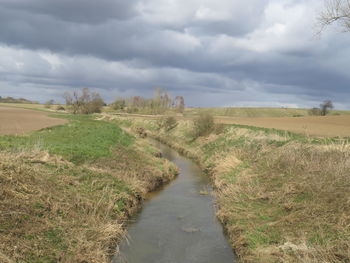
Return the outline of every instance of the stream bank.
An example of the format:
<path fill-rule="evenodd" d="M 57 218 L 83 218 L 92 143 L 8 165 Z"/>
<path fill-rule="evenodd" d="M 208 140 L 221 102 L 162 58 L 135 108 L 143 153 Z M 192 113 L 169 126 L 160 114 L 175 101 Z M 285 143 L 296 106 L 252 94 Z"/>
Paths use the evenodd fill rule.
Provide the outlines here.
<path fill-rule="evenodd" d="M 177 178 L 161 190 L 148 195 L 148 199 L 144 202 L 143 207 L 139 214 L 132 218 L 132 222 L 128 228 L 129 240 L 124 240 L 120 246 L 120 253 L 114 258 L 113 263 L 120 263 L 125 262 L 132 263 L 152 262 L 155 263 L 180 263 L 184 262 L 199 263 L 210 263 L 215 262 L 226 263 L 230 263 L 234 262 L 234 255 L 230 246 L 226 239 L 221 225 L 215 216 L 214 205 L 214 201 L 210 191 L 212 191 L 208 177 L 202 173 L 201 169 L 196 164 L 182 156 L 167 146 L 154 141 L 155 146 L 159 148 L 162 153 L 163 157 L 174 163 L 179 167 L 180 172 Z"/>

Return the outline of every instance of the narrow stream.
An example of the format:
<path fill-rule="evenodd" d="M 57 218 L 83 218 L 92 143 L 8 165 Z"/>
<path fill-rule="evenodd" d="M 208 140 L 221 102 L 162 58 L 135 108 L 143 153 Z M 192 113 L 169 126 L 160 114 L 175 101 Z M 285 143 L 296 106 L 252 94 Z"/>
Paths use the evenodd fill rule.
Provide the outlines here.
<path fill-rule="evenodd" d="M 178 178 L 159 191 L 149 195 L 140 213 L 133 218 L 128 230 L 129 236 L 128 240 L 123 241 L 120 246 L 120 253 L 113 258 L 113 263 L 213 263 L 231 263 L 235 262 L 232 250 L 225 237 L 222 227 L 216 218 L 214 212 L 213 198 L 210 194 L 211 190 L 207 176 L 203 175 L 199 167 L 191 161 L 179 155 L 178 153 L 166 146 L 154 141 L 155 146 L 160 149 L 164 157 L 176 164 L 180 170 Z"/>

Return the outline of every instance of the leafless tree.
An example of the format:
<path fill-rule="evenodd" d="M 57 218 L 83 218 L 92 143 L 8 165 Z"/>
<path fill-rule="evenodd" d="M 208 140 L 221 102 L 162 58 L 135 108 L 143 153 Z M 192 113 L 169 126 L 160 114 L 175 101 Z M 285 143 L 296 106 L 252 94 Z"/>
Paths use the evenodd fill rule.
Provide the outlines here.
<path fill-rule="evenodd" d="M 184 111 L 185 107 L 184 97 L 182 96 L 177 96 L 175 99 L 174 103 L 175 105 L 176 110 L 182 113 Z"/>
<path fill-rule="evenodd" d="M 104 104 L 104 102 L 101 97 L 98 93 L 94 93 L 90 94 L 90 92 L 88 88 L 83 88 L 80 96 L 79 92 L 73 92 L 73 94 L 66 92 L 65 91 L 64 96 L 66 103 L 66 105 L 70 108 L 74 115 L 75 114 L 79 113 L 84 114 L 98 113 L 102 111 L 101 110 Z"/>
<path fill-rule="evenodd" d="M 321 116 L 324 116 L 328 114 L 329 109 L 333 109 L 334 108 L 333 104 L 331 100 L 327 100 L 325 101 L 321 104 L 320 105 Z"/>
<path fill-rule="evenodd" d="M 52 100 L 47 101 L 44 106 L 46 108 L 51 108 L 54 103 L 54 100 L 50 99 Z"/>
<path fill-rule="evenodd" d="M 319 23 L 321 27 L 320 32 L 326 27 L 332 24 L 336 23 L 340 25 L 343 29 L 346 32 L 350 32 L 350 0 L 325 0 L 325 8 L 323 12 L 321 12 L 318 18 Z"/>

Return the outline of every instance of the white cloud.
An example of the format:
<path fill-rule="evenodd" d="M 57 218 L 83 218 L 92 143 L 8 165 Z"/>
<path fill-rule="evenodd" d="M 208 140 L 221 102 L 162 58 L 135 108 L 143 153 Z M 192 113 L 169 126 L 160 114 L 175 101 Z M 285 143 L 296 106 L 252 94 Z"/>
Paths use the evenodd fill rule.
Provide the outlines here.
<path fill-rule="evenodd" d="M 350 80 L 348 73 L 350 51 L 349 47 L 350 35 L 340 35 L 328 30 L 321 38 L 316 38 L 314 28 L 315 17 L 322 4 L 319 0 L 136 0 L 129 2 L 118 1 L 110 8 L 99 5 L 98 13 L 93 11 L 95 4 L 84 6 L 91 19 L 79 10 L 79 4 L 64 1 L 57 6 L 39 4 L 45 0 L 19 0 L 23 8 L 15 9 L 12 1 L 6 1 L 6 6 L 0 3 L 0 23 L 7 25 L 0 28 L 0 70 L 0 95 L 19 93 L 37 97 L 44 100 L 67 89 L 85 87 L 97 88 L 108 100 L 117 95 L 151 94 L 154 86 L 160 86 L 189 97 L 189 104 L 218 106 L 307 105 L 325 96 L 340 101 L 339 105 L 345 105 L 345 98 L 349 95 L 348 84 Z M 71 13 L 62 12 L 63 8 L 72 6 Z M 76 9 L 80 17 L 73 17 Z M 124 5 L 127 14 L 123 12 Z"/>

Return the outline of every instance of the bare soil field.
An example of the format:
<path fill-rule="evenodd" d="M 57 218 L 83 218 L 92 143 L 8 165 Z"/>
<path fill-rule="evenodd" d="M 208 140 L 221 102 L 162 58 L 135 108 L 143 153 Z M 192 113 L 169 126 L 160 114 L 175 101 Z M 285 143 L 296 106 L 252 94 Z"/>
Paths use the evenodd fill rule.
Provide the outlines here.
<path fill-rule="evenodd" d="M 52 118 L 47 115 L 51 113 L 38 111 L 19 108 L 11 107 L 4 107 L 0 106 L 0 135 L 20 135 L 30 131 L 38 130 L 44 128 L 52 126 L 64 124 L 67 120 L 55 118 Z"/>
<path fill-rule="evenodd" d="M 289 131 L 302 134 L 314 136 L 331 137 L 350 137 L 350 116 L 319 116 L 315 117 L 284 117 L 278 118 L 274 117 L 266 118 L 236 118 L 224 117 L 216 118 L 217 122 L 227 124 L 233 124 L 246 125 L 267 128 L 272 128 Z"/>

